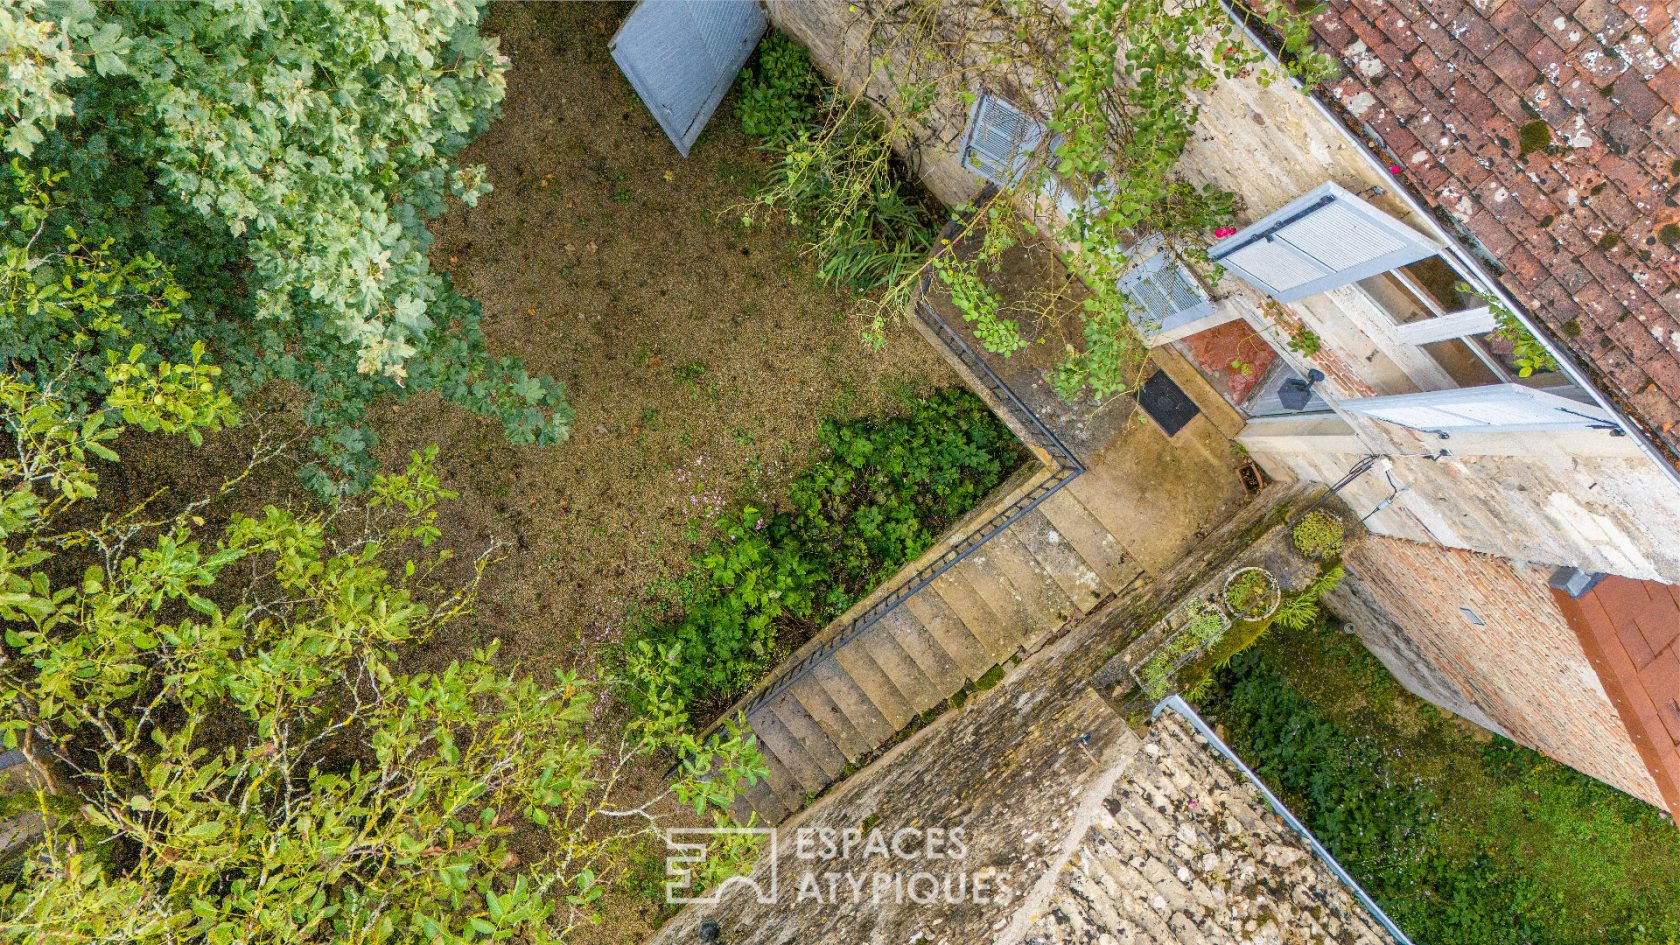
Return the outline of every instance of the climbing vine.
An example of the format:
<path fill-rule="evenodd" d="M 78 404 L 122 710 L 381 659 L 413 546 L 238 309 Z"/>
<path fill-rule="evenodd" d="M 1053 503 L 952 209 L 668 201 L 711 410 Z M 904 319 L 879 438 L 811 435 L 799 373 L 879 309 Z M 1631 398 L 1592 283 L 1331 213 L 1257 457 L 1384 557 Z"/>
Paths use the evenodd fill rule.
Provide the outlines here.
<path fill-rule="evenodd" d="M 981 92 L 997 94 L 1043 119 L 1044 132 L 1007 181 L 960 211 L 933 255 L 879 286 L 864 309 L 866 337 L 876 337 L 924 278 L 935 277 L 990 351 L 1008 355 L 1035 343 L 1060 342 L 1061 357 L 1049 376 L 1062 397 L 1107 396 L 1133 388 L 1144 370 L 1143 309 L 1118 285 L 1146 246 L 1170 254 L 1204 279 L 1218 276 L 1206 252 L 1213 230 L 1231 221 L 1237 207 L 1234 195 L 1188 182 L 1176 170 L 1199 117 L 1192 96 L 1222 80 L 1251 74 L 1266 84 L 1280 75 L 1243 31 L 1244 24 L 1273 37 L 1284 71 L 1311 85 L 1331 73 L 1333 62 L 1309 48 L 1306 15 L 1281 4 L 1259 11 L 1209 0 L 1091 0 L 1070 7 L 1044 0 L 980 0 L 955 6 L 935 0 L 865 0 L 851 6 L 856 18 L 846 33 L 862 37 L 838 68 L 849 95 L 847 109 L 878 115 L 874 140 L 914 162 L 923 148 L 953 151 Z M 1004 253 L 1031 238 L 1054 242 L 1060 257 L 1024 296 L 1006 301 L 983 285 L 1002 263 Z M 813 160 L 806 168 L 778 165 L 776 178 L 757 197 L 762 206 L 792 206 L 807 177 L 832 178 L 833 162 Z M 836 188 L 874 194 L 873 176 L 892 172 L 889 160 L 868 163 L 853 182 Z M 844 123 L 831 122 L 799 146 L 820 156 L 827 142 L 846 139 Z M 839 208 L 847 213 L 864 204 L 852 199 Z"/>
<path fill-rule="evenodd" d="M 1511 309 L 1505 305 L 1493 293 L 1478 289 L 1466 283 L 1459 283 L 1459 291 L 1473 295 L 1487 304 L 1495 322 L 1495 327 L 1492 334 L 1505 340 L 1512 345 L 1512 359 L 1520 377 L 1526 378 L 1538 373 L 1544 373 L 1558 370 L 1559 364 L 1555 357 L 1521 321 Z"/>

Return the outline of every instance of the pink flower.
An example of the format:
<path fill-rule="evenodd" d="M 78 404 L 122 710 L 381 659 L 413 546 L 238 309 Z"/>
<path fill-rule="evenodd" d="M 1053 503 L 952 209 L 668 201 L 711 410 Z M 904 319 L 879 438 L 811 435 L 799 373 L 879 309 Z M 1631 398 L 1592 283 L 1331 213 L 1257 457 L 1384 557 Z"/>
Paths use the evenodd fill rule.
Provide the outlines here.
<path fill-rule="evenodd" d="M 1238 232 L 1236 228 L 1232 227 L 1219 227 L 1214 230 L 1213 234 L 1216 239 L 1224 239 Z"/>
<path fill-rule="evenodd" d="M 1401 169 L 1398 165 L 1390 164 L 1388 167 L 1389 172 L 1395 174 L 1400 173 Z"/>
<path fill-rule="evenodd" d="M 755 530 L 762 530 L 765 526 L 765 520 L 761 517 L 757 519 L 755 526 Z"/>

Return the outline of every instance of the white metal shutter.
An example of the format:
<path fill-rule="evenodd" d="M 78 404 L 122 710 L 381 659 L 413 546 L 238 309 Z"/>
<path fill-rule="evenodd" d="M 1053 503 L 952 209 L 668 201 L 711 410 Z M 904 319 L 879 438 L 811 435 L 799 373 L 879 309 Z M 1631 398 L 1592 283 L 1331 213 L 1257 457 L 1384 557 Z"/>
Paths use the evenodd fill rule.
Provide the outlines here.
<path fill-rule="evenodd" d="M 682 155 L 686 156 L 752 52 L 767 26 L 757 0 L 640 0 L 610 43 L 611 55 L 642 100 Z"/>
<path fill-rule="evenodd" d="M 1209 253 L 1214 260 L 1282 302 L 1291 302 L 1402 266 L 1438 253 L 1440 245 L 1335 184 L 1326 183 L 1223 241 Z"/>
<path fill-rule="evenodd" d="M 1612 417 L 1595 405 L 1580 402 L 1517 384 L 1497 385 L 1343 401 L 1343 406 L 1350 411 L 1422 431 L 1507 432 L 1573 429 L 1616 424 Z"/>
<path fill-rule="evenodd" d="M 1480 306 L 1472 309 L 1394 326 L 1396 338 L 1409 344 L 1422 345 L 1487 333 L 1497 329 L 1497 321 L 1489 306 Z"/>
<path fill-rule="evenodd" d="M 1134 321 L 1144 334 L 1157 334 L 1204 317 L 1212 312 L 1213 306 L 1194 277 L 1168 252 L 1162 250 L 1136 263 L 1119 279 L 1118 286 L 1133 304 L 1138 316 Z"/>
<path fill-rule="evenodd" d="M 1006 187 L 1016 182 L 1024 171 L 1028 160 L 1040 144 L 1045 131 L 1044 126 L 1002 98 L 986 94 L 975 104 L 965 136 L 961 159 L 967 167 L 996 184 Z"/>

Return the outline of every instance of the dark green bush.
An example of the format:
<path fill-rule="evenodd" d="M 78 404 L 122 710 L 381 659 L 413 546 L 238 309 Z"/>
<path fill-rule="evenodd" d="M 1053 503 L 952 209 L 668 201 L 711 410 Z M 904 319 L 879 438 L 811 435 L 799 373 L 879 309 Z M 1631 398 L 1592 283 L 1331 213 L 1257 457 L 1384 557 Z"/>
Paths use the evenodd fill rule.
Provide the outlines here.
<path fill-rule="evenodd" d="M 1354 638 L 1320 627 L 1298 630 L 1277 626 L 1263 643 L 1231 660 L 1202 706 L 1223 727 L 1229 743 L 1286 802 L 1415 941 L 1439 945 L 1525 945 L 1529 943 L 1665 943 L 1680 935 L 1680 835 L 1653 808 L 1510 741 L 1478 731 L 1410 696 Z"/>
<path fill-rule="evenodd" d="M 724 520 L 719 532 L 676 587 L 681 617 L 650 628 L 639 636 L 661 648 L 677 645 L 676 695 L 691 703 L 714 703 L 747 688 L 769 665 L 779 643 L 786 646 L 824 625 L 932 545 L 935 539 L 982 499 L 1025 459 L 1023 451 L 1005 426 L 973 395 L 952 387 L 915 403 L 908 415 L 822 423 L 818 457 L 790 486 L 790 508 L 770 513 L 748 506 Z"/>
<path fill-rule="evenodd" d="M 815 120 L 818 109 L 818 95 L 823 85 L 805 50 L 782 33 L 773 31 L 759 45 L 754 58 L 741 74 L 735 110 L 743 131 L 768 143 L 784 140 Z"/>

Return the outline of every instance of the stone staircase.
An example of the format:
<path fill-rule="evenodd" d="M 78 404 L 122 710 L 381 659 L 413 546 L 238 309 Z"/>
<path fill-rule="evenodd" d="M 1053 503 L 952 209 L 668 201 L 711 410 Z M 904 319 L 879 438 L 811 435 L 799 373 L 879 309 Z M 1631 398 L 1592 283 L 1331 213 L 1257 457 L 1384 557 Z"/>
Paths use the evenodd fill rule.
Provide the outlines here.
<path fill-rule="evenodd" d="M 951 697 L 1019 652 L 1032 650 L 1111 595 L 1126 591 L 1145 575 L 1115 536 L 1114 503 L 1103 496 L 1094 477 L 1077 477 L 812 666 L 767 702 L 752 707 L 745 716 L 771 772 L 768 780 L 750 788 L 739 801 L 735 815 L 744 823 L 754 813 L 761 823 L 778 824 L 887 743 L 919 716 L 945 705 Z"/>

